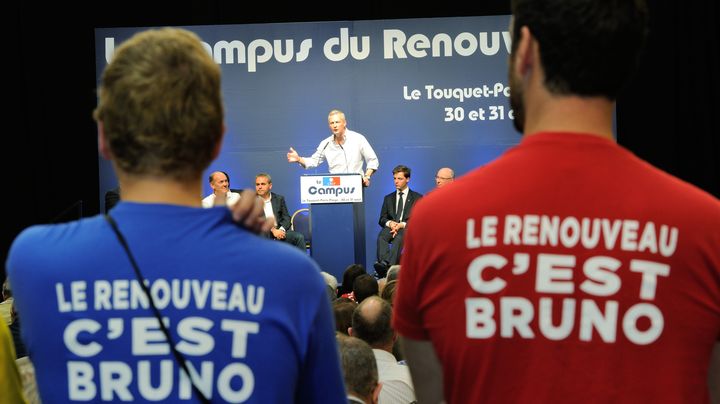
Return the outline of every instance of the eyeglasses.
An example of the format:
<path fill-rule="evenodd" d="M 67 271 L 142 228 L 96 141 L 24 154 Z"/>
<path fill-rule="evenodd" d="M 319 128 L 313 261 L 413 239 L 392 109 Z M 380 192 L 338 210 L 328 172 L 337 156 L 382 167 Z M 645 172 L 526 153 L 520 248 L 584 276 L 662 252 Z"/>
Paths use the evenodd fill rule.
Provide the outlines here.
<path fill-rule="evenodd" d="M 454 178 L 450 177 L 447 177 L 435 176 L 435 179 L 438 180 L 451 180 Z"/>

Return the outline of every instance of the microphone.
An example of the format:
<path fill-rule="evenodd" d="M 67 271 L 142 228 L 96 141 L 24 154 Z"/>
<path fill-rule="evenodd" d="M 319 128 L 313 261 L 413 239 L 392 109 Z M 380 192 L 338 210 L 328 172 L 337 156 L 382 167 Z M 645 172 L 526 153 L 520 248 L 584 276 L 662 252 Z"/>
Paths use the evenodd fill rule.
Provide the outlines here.
<path fill-rule="evenodd" d="M 324 151 L 327 147 L 331 141 L 330 139 L 329 142 L 328 140 L 323 148 L 322 147 L 321 153 L 324 152 Z"/>
<path fill-rule="evenodd" d="M 343 146 L 342 145 L 338 143 L 343 152 L 345 163 L 345 173 L 348 173 L 349 171 L 349 167 L 346 153 Z"/>

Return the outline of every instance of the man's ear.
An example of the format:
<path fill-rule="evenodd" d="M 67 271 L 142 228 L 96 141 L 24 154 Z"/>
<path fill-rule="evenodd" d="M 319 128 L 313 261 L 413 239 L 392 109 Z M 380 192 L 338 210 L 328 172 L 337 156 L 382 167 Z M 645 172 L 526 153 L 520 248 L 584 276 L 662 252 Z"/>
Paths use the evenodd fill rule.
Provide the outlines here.
<path fill-rule="evenodd" d="M 349 336 L 353 336 L 352 329 L 352 327 L 348 327 L 348 334 Z"/>
<path fill-rule="evenodd" d="M 382 387 L 382 382 L 378 382 L 372 394 L 372 402 L 374 403 L 378 403 L 379 399 L 379 395 L 381 391 Z"/>
<path fill-rule="evenodd" d="M 530 73 L 536 62 L 535 57 L 534 48 L 537 44 L 532 34 L 527 26 L 523 26 L 520 30 L 519 40 L 514 57 L 515 58 L 514 63 L 515 74 L 519 77 L 524 77 Z"/>
<path fill-rule="evenodd" d="M 98 121 L 98 149 L 101 155 L 107 160 L 111 160 L 112 155 L 109 144 L 106 137 L 104 129 L 104 125 L 102 121 Z"/>

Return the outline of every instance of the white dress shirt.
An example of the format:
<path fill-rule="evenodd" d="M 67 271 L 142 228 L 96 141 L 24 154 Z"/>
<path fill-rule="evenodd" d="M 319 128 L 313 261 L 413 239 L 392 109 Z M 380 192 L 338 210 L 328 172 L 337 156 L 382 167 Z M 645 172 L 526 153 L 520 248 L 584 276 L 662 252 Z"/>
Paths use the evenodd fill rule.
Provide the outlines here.
<path fill-rule="evenodd" d="M 240 195 L 241 194 L 229 191 L 226 195 L 226 201 L 225 205 L 229 206 L 234 204 L 240 199 Z M 213 193 L 202 199 L 202 204 L 203 208 L 212 208 L 215 204 L 216 195 Z"/>
<path fill-rule="evenodd" d="M 417 400 L 415 395 L 409 368 L 405 365 L 398 364 L 396 358 L 390 353 L 384 350 L 376 349 L 372 349 L 375 356 L 379 375 L 379 380 L 382 384 L 379 399 L 379 404 L 407 404 Z"/>
<path fill-rule="evenodd" d="M 343 145 L 337 144 L 334 139 L 334 135 L 332 135 L 321 142 L 313 155 L 309 157 L 303 157 L 305 164 L 305 168 L 313 168 L 318 166 L 327 160 L 330 173 L 358 173 L 364 176 L 363 165 L 363 161 L 367 164 L 367 169 L 377 170 L 379 166 L 379 161 L 376 154 L 365 137 L 362 134 L 346 129 L 344 136 L 345 140 Z"/>
<path fill-rule="evenodd" d="M 410 189 L 411 188 L 407 187 L 402 191 L 403 192 L 402 198 L 403 202 L 403 211 L 406 210 L 407 200 L 407 199 Z M 397 209 L 399 201 L 399 194 L 400 190 L 396 190 L 396 203 L 395 210 L 397 213 Z M 392 220 L 388 220 L 385 224 L 386 227 L 390 227 L 390 224 Z M 403 223 L 403 221 L 404 217 L 400 217 L 398 221 L 396 222 Z M 403 216 L 402 214 L 401 212 L 401 216 Z"/>
<path fill-rule="evenodd" d="M 262 198 L 260 199 L 264 202 L 263 203 L 264 214 L 266 218 L 274 218 L 274 213 L 272 208 L 271 199 L 271 194 L 268 194 L 268 199 L 266 200 Z"/>

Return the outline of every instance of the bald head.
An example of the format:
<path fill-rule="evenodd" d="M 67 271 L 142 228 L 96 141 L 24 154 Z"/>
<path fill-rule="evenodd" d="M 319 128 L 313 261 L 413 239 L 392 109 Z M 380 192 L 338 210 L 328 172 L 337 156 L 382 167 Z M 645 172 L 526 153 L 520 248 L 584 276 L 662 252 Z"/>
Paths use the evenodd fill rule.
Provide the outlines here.
<path fill-rule="evenodd" d="M 359 315 L 368 321 L 376 322 L 378 318 L 382 313 L 385 306 L 383 304 L 383 300 L 376 296 L 370 296 L 357 306 L 357 311 Z"/>
<path fill-rule="evenodd" d="M 394 332 L 391 326 L 391 307 L 389 303 L 378 296 L 370 296 L 357 306 L 353 313 L 352 322 L 352 335 L 366 342 L 374 348 L 381 349 L 385 349 L 389 343 L 391 349 L 393 340 Z"/>
<path fill-rule="evenodd" d="M 455 175 L 453 169 L 446 167 L 442 167 L 444 168 L 439 169 L 437 173 L 435 178 L 437 187 L 440 188 L 453 181 Z"/>
<path fill-rule="evenodd" d="M 211 173 L 209 177 L 209 182 L 211 187 L 216 195 L 220 193 L 227 193 L 229 189 L 229 177 L 225 172 L 221 171 L 216 171 Z"/>

